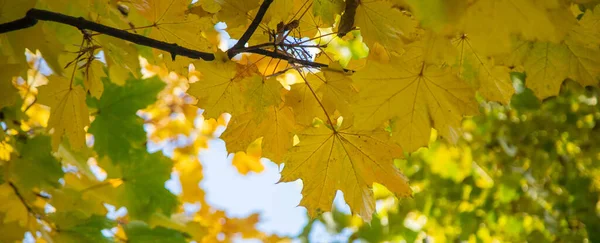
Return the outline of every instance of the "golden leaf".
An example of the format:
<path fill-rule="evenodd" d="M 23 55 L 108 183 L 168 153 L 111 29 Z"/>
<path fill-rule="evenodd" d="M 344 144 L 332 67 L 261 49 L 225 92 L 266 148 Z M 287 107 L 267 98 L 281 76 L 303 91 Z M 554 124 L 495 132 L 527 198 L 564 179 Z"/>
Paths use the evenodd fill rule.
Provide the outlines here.
<path fill-rule="evenodd" d="M 82 86 L 72 86 L 71 81 L 64 77 L 54 75 L 49 77 L 49 84 L 39 88 L 39 94 L 38 98 L 40 103 L 51 107 L 51 114 L 48 123 L 48 127 L 55 130 L 52 136 L 52 146 L 54 151 L 57 151 L 62 140 L 63 134 L 67 137 L 72 148 L 76 150 L 85 146 L 85 132 L 84 128 L 90 124 L 88 108 L 86 104 L 86 93 Z"/>
<path fill-rule="evenodd" d="M 403 57 L 391 60 L 389 64 L 381 64 L 373 61 L 369 62 L 366 68 L 356 73 L 352 78 L 358 84 L 360 92 L 353 109 L 357 126 L 374 129 L 392 118 L 393 139 L 400 144 L 405 151 L 410 152 L 427 145 L 430 137 L 431 128 L 437 129 L 443 137 L 455 142 L 458 137 L 458 132 L 463 117 L 477 113 L 478 109 L 474 91 L 467 83 L 460 79 L 447 68 L 425 62 L 427 54 L 427 44 L 416 43 L 408 47 Z"/>
<path fill-rule="evenodd" d="M 243 151 L 255 140 L 263 136 L 262 144 L 262 148 L 264 156 L 277 163 L 281 163 L 283 157 L 292 146 L 293 142 L 294 120 L 292 112 L 289 107 L 277 108 L 271 106 L 261 120 L 255 118 L 256 114 L 251 112 L 237 116 L 233 116 L 228 126 L 228 129 L 223 133 L 222 138 L 226 143 L 227 149 L 230 152 Z"/>
<path fill-rule="evenodd" d="M 335 130 L 328 127 L 323 124 L 303 130 L 299 135 L 300 143 L 292 149 L 286 157 L 284 169 L 281 173 L 281 182 L 290 182 L 302 178 L 303 185 L 301 206 L 306 207 L 310 216 L 315 217 L 321 212 L 330 211 L 333 200 L 337 190 L 341 190 L 353 213 L 359 214 L 364 220 L 369 221 L 375 208 L 375 202 L 372 187 L 375 182 L 382 184 L 399 197 L 407 197 L 411 195 L 411 190 L 408 184 L 408 180 L 393 164 L 393 159 L 402 156 L 402 149 L 390 141 L 390 134 L 382 129 L 372 130 L 359 130 L 353 127 L 352 121 L 344 119 L 341 126 Z"/>

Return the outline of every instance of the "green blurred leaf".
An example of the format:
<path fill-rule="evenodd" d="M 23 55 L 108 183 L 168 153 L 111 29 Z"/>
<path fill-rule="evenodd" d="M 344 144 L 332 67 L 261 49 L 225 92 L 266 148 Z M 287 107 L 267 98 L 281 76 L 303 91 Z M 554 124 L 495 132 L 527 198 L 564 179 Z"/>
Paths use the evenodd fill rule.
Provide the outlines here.
<path fill-rule="evenodd" d="M 150 243 L 148 242 L 157 243 L 187 243 L 183 233 L 170 229 L 158 226 L 159 227 L 151 228 L 146 224 L 140 221 L 132 221 L 125 227 L 125 231 L 127 235 L 129 243 Z"/>
<path fill-rule="evenodd" d="M 143 128 L 143 120 L 136 115 L 137 110 L 142 109 L 151 104 L 155 101 L 158 93 L 162 90 L 165 85 L 161 80 L 155 77 L 147 80 L 128 80 L 125 86 L 119 86 L 104 79 L 105 90 L 101 99 L 97 102 L 96 106 L 98 110 L 97 115 L 89 130 L 94 136 L 94 147 L 100 156 L 107 156 L 116 161 L 119 160 L 127 159 L 130 154 L 130 150 L 145 147 L 146 134 Z"/>

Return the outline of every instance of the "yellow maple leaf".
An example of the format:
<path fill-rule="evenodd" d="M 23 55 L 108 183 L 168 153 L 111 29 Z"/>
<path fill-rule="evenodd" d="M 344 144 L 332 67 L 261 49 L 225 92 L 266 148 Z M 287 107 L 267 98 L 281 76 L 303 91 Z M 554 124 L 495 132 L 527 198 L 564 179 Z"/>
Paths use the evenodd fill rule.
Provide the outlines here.
<path fill-rule="evenodd" d="M 299 123 L 305 125 L 310 125 L 315 117 L 325 120 L 327 119 L 326 115 L 333 115 L 336 110 L 340 112 L 344 117 L 353 114 L 350 106 L 351 102 L 356 98 L 358 92 L 351 78 L 342 72 L 324 68 L 322 72 L 315 74 L 310 73 L 306 75 L 301 75 L 305 81 L 291 86 L 291 90 L 286 97 L 286 105 L 292 107 L 296 118 Z"/>
<path fill-rule="evenodd" d="M 542 99 L 558 94 L 562 83 L 565 79 L 569 78 L 578 82 L 582 85 L 596 85 L 600 76 L 600 49 L 598 45 L 597 33 L 592 29 L 600 29 L 597 24 L 600 19 L 597 15 L 600 11 L 599 7 L 593 12 L 587 11 L 580 22 L 569 32 L 564 41 L 559 43 L 549 42 L 534 42 L 519 40 L 515 42 L 515 47 L 509 55 L 500 58 L 506 65 L 514 67 L 521 71 L 525 71 L 527 78 L 526 86 L 532 90 L 538 98 Z"/>
<path fill-rule="evenodd" d="M 268 111 L 268 107 L 272 106 L 277 107 L 283 102 L 282 96 L 283 88 L 279 81 L 274 77 L 270 78 L 265 78 L 256 77 L 248 79 L 247 87 L 244 95 L 245 101 L 249 106 L 249 108 L 257 114 L 256 119 L 261 119 L 264 117 L 260 115 Z"/>
<path fill-rule="evenodd" d="M 104 90 L 104 86 L 102 82 L 102 78 L 107 77 L 103 69 L 104 67 L 102 63 L 94 60 L 90 63 L 86 64 L 85 69 L 85 75 L 84 84 L 87 91 L 89 91 L 92 96 L 98 99 L 101 97 Z"/>
<path fill-rule="evenodd" d="M 454 142 L 457 138 L 463 116 L 477 114 L 478 108 L 474 91 L 468 84 L 453 73 L 450 69 L 427 63 L 428 49 L 426 43 L 418 42 L 407 47 L 402 57 L 391 59 L 389 64 L 383 64 L 372 61 L 366 67 L 355 74 L 352 78 L 357 84 L 360 90 L 359 97 L 353 106 L 357 126 L 374 129 L 392 118 L 393 139 L 400 144 L 405 151 L 410 152 L 428 144 L 432 127 L 438 130 L 442 136 Z"/>
<path fill-rule="evenodd" d="M 327 119 L 323 109 L 319 106 L 319 100 L 314 97 L 315 94 L 311 91 L 311 88 L 304 83 L 299 83 L 291 85 L 291 91 L 286 94 L 285 104 L 293 109 L 293 111 L 296 122 L 303 125 L 308 125 L 312 124 L 314 118 L 317 117 L 323 119 Z"/>
<path fill-rule="evenodd" d="M 260 120 L 255 118 L 256 114 L 252 112 L 237 116 L 233 116 L 226 130 L 221 137 L 226 143 L 228 152 L 236 152 L 245 150 L 252 142 L 263 136 L 262 145 L 262 149 L 264 156 L 277 163 L 281 163 L 283 157 L 293 145 L 293 134 L 295 122 L 292 111 L 289 107 L 275 108 L 277 107 L 270 107 Z"/>
<path fill-rule="evenodd" d="M 359 1 L 359 4 L 356 10 L 355 24 L 360 30 L 366 44 L 372 46 L 375 41 L 387 48 L 395 48 L 402 44 L 404 39 L 409 38 L 411 33 L 414 32 L 418 23 L 403 13 L 398 9 L 394 7 L 392 3 L 385 0 L 374 0 L 372 1 Z"/>
<path fill-rule="evenodd" d="M 86 103 L 86 93 L 81 85 L 73 86 L 71 81 L 65 77 L 53 75 L 49 77 L 49 83 L 39 88 L 39 94 L 38 98 L 40 103 L 51 107 L 51 113 L 48 123 L 48 127 L 55 130 L 52 136 L 52 146 L 54 151 L 57 151 L 62 139 L 63 135 L 66 135 L 72 148 L 76 150 L 85 146 L 85 132 L 84 128 L 89 125 L 89 112 Z"/>
<path fill-rule="evenodd" d="M 479 93 L 485 98 L 490 101 L 496 101 L 507 105 L 515 91 L 512 85 L 512 81 L 510 77 L 510 71 L 508 67 L 500 65 L 496 65 L 493 58 L 484 55 L 475 50 L 468 35 L 462 34 L 451 40 L 458 51 L 456 55 L 456 59 L 453 63 L 456 68 L 459 76 L 470 82 Z"/>
<path fill-rule="evenodd" d="M 267 25 L 272 29 L 276 29 L 277 24 L 281 22 L 285 24 L 289 23 L 291 21 L 290 16 L 294 17 L 294 13 L 297 12 L 295 8 L 295 0 L 277 0 L 272 3 L 269 7 L 264 17 L 264 21 L 269 24 Z"/>
<path fill-rule="evenodd" d="M 150 37 L 171 43 L 176 43 L 183 46 L 200 50 L 207 50 L 208 46 L 208 42 L 201 36 L 202 28 L 206 26 L 199 17 L 193 14 L 188 14 L 188 10 L 190 1 L 184 0 L 134 0 L 132 5 L 148 20 L 152 22 L 152 30 Z"/>
<path fill-rule="evenodd" d="M 221 5 L 221 9 L 219 11 L 216 15 L 218 19 L 222 21 L 227 23 L 228 27 L 231 28 L 243 25 L 245 26 L 254 17 L 247 13 L 259 6 L 259 0 L 246 0 L 242 1 L 232 0 L 211 0 Z"/>
<path fill-rule="evenodd" d="M 140 64 L 138 51 L 132 44 L 120 39 L 108 36 L 100 35 L 94 39 L 101 45 L 105 55 L 109 73 L 110 81 L 121 86 L 125 84 L 131 73 L 134 77 L 138 78 L 139 76 Z"/>
<path fill-rule="evenodd" d="M 426 28 L 430 28 L 435 31 L 439 31 L 451 24 L 455 24 L 464 13 L 468 2 L 461 0 L 394 0 L 399 6 L 410 8 L 411 11 L 420 22 L 421 26 Z"/>
<path fill-rule="evenodd" d="M 596 6 L 593 10 L 588 9 L 581 18 L 576 26 L 575 26 L 570 30 L 569 35 L 572 39 L 585 44 L 586 45 L 590 45 L 592 46 L 600 44 L 600 6 Z"/>
<path fill-rule="evenodd" d="M 284 101 L 282 99 L 283 86 L 274 78 L 266 79 L 259 74 L 258 69 L 254 66 L 245 66 L 230 61 L 224 62 L 218 61 L 206 62 L 202 61 L 194 64 L 198 69 L 203 71 L 197 81 L 191 84 L 188 93 L 198 98 L 198 106 L 204 109 L 204 116 L 211 118 L 216 118 L 221 114 L 226 112 L 236 116 L 251 111 L 259 113 L 263 113 L 266 108 L 270 106 L 277 106 Z M 255 116 L 259 120 L 263 116 Z"/>
<path fill-rule="evenodd" d="M 570 14 L 567 7 L 561 6 L 555 1 L 548 1 L 526 0 L 517 1 L 513 0 L 480 0 L 468 5 L 462 18 L 459 25 L 459 29 L 464 33 L 468 33 L 472 41 L 472 45 L 478 50 L 487 54 L 496 54 L 510 50 L 512 34 L 517 34 L 522 36 L 528 40 L 560 41 L 568 31 L 569 25 L 575 22 Z"/>
<path fill-rule="evenodd" d="M 372 187 L 375 182 L 384 185 L 399 197 L 409 197 L 412 192 L 408 184 L 408 180 L 393 164 L 393 159 L 402 156 L 402 149 L 390 141 L 390 134 L 382 129 L 372 130 L 361 130 L 354 128 L 351 119 L 344 119 L 340 128 L 333 129 L 323 124 L 305 129 L 299 135 L 300 143 L 291 149 L 286 157 L 284 169 L 281 173 L 281 182 L 288 182 L 302 179 L 303 185 L 301 205 L 306 207 L 310 216 L 315 217 L 321 212 L 330 211 L 337 190 L 341 190 L 353 213 L 360 215 L 364 220 L 369 221 L 375 208 L 375 202 Z"/>
<path fill-rule="evenodd" d="M 225 62 L 217 61 L 209 62 L 202 61 L 195 63 L 197 70 L 203 70 L 201 76 L 197 82 L 191 84 L 188 93 L 198 98 L 198 107 L 205 109 L 203 115 L 208 118 L 216 118 L 221 114 L 227 112 L 233 115 L 239 114 L 245 112 L 245 105 L 243 102 L 243 82 L 244 77 L 237 76 L 237 64 L 233 62 Z"/>
<path fill-rule="evenodd" d="M 149 25 L 145 24 L 140 24 L 140 26 L 145 26 L 151 29 L 148 37 L 200 51 L 212 51 L 212 44 L 202 35 L 204 31 L 212 30 L 214 24 L 210 17 L 201 17 L 188 11 L 189 9 L 190 1 L 184 0 L 137 0 L 132 1 L 133 5 L 145 19 L 151 22 Z M 160 59 L 172 70 L 184 73 L 187 69 L 192 60 L 188 58 L 181 57 L 174 59 L 171 53 L 155 50 Z"/>
<path fill-rule="evenodd" d="M 29 213 L 26 207 L 15 193 L 13 189 L 8 183 L 0 184 L 0 201 L 3 201 L 0 204 L 0 212 L 5 213 L 3 223 L 18 222 L 20 226 L 25 227 L 29 222 Z"/>

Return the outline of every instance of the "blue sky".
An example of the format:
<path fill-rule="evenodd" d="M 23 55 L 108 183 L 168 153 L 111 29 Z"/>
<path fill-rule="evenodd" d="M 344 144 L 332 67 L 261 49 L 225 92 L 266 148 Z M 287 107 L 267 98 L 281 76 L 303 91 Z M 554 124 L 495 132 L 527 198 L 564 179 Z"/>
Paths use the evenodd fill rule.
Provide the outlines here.
<path fill-rule="evenodd" d="M 228 216 L 235 217 L 244 217 L 256 212 L 261 213 L 261 222 L 258 229 L 271 233 L 276 233 L 282 235 L 297 235 L 307 222 L 306 211 L 303 207 L 296 207 L 300 201 L 302 185 L 301 181 L 275 184 L 279 179 L 279 167 L 266 159 L 262 161 L 265 166 L 265 170 L 258 174 L 251 173 L 246 176 L 239 174 L 225 151 L 225 143 L 221 140 L 213 140 L 209 145 L 210 149 L 201 152 L 200 159 L 203 163 L 204 179 L 200 185 L 206 190 L 207 202 L 217 208 L 226 210 Z"/>

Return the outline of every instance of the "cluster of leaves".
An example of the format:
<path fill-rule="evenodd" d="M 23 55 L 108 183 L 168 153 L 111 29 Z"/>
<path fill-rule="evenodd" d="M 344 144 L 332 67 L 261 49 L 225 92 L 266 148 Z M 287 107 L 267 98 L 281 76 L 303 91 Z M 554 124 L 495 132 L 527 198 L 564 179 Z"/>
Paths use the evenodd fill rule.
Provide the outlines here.
<path fill-rule="evenodd" d="M 53 152 L 51 138 L 46 135 L 46 129 L 51 123 L 51 109 L 35 101 L 43 99 L 41 93 L 53 83 L 60 84 L 60 80 L 54 80 L 41 74 L 43 60 L 32 53 L 28 53 L 30 68 L 27 79 L 15 79 L 19 93 L 15 106 L 2 109 L 3 128 L 2 132 L 0 192 L 0 242 L 20 241 L 27 231 L 39 242 L 146 242 L 151 239 L 155 242 L 185 242 L 192 240 L 199 242 L 229 242 L 237 237 L 262 239 L 267 242 L 279 242 L 282 238 L 262 233 L 254 228 L 259 219 L 257 214 L 244 218 L 228 218 L 224 211 L 213 208 L 205 202 L 205 192 L 198 186 L 203 177 L 202 166 L 198 158 L 199 151 L 207 148 L 207 141 L 214 138 L 215 131 L 225 125 L 224 119 L 214 119 L 204 120 L 198 107 L 191 104 L 194 100 L 179 91 L 187 86 L 188 80 L 157 66 L 145 64 L 145 75 L 153 77 L 148 79 L 129 79 L 124 86 L 118 86 L 103 78 L 104 92 L 100 100 L 88 97 L 87 105 L 96 115 L 88 129 L 87 146 L 76 151 L 68 140 L 59 142 L 57 151 Z M 158 153 L 147 153 L 146 142 L 156 143 L 181 144 L 171 147 L 170 158 Z M 178 174 L 181 190 L 176 196 L 165 188 L 165 183 L 173 172 Z M 126 208 L 128 214 L 106 217 L 111 207 Z M 198 210 L 186 211 L 185 205 L 196 205 L 201 206 Z M 175 143 L 183 137 L 191 142 Z M 149 130 L 148 137 L 143 126 Z"/>
<path fill-rule="evenodd" d="M 595 145 L 600 137 L 600 131 L 597 126 L 600 119 L 600 91 L 596 88 L 587 90 L 574 83 L 567 83 L 559 96 L 540 103 L 529 89 L 513 96 L 510 107 L 491 104 L 485 107 L 482 115 L 465 121 L 462 126 L 465 132 L 456 146 L 432 138 L 429 149 L 420 149 L 404 160 L 399 160 L 395 162 L 411 179 L 411 184 L 415 187 L 414 199 L 397 201 L 385 188 L 376 187 L 379 208 L 378 214 L 369 225 L 361 223 L 339 211 L 320 219 L 334 232 L 349 228 L 354 229 L 353 239 L 361 239 L 369 242 L 400 241 L 413 242 L 427 238 L 443 242 L 463 241 L 474 242 L 590 242 L 600 241 L 598 229 L 600 225 L 600 152 Z"/>
<path fill-rule="evenodd" d="M 193 122 L 199 109 L 191 106 L 195 101 L 211 124 L 224 124 L 223 112 L 232 115 L 223 137 L 241 172 L 261 169 L 255 162 L 262 155 L 283 166 L 281 182 L 303 180 L 302 204 L 312 217 L 330 209 L 336 191 L 341 190 L 352 212 L 370 221 L 375 208 L 373 183 L 381 184 L 397 197 L 409 197 L 418 186 L 419 175 L 403 169 L 414 180 L 413 189 L 393 161 L 428 144 L 433 131 L 453 143 L 462 135 L 461 119 L 479 113 L 479 100 L 508 104 L 514 92 L 509 72 L 516 71 L 527 73 L 527 86 L 538 99 L 557 95 L 565 78 L 583 85 L 597 85 L 600 72 L 600 8 L 595 0 L 515 1 L 497 0 L 369 0 L 263 0 L 201 0 L 192 4 L 189 0 L 68 1 L 64 0 L 0 0 L 0 23 L 16 31 L 0 34 L 0 106 L 3 116 L 2 151 L 3 195 L 14 204 L 3 208 L 5 222 L 16 222 L 22 231 L 41 232 L 42 237 L 74 237 L 65 232 L 93 232 L 112 224 L 123 230 L 112 235 L 134 241 L 137 232 L 197 238 L 199 233 L 187 229 L 215 212 L 183 222 L 157 223 L 153 216 L 170 219 L 183 212 L 183 203 L 203 202 L 197 183 L 201 178 L 201 168 L 195 156 L 205 145 L 200 137 L 213 136 Z M 142 113 L 152 131 L 151 142 L 174 141 L 181 142 L 170 157 L 146 151 L 146 136 L 136 112 L 153 103 L 165 84 L 159 80 L 168 80 L 169 95 L 160 95 L 154 112 Z M 38 84 L 38 68 L 23 56 L 24 49 L 41 51 L 53 74 Z M 103 219 L 103 202 L 128 208 L 130 223 Z M 176 197 L 163 187 L 172 170 L 180 172 L 183 187 L 193 191 Z M 230 47 L 224 31 L 214 29 L 217 22 L 226 22 L 228 35 L 241 41 Z M 92 167 L 106 172 L 108 179 L 100 182 L 88 172 Z M 57 206 L 67 201 L 96 209 L 81 210 L 71 205 Z M 178 51 L 189 53 L 192 49 L 202 60 L 190 59 Z M 46 213 L 39 208 L 49 203 L 57 213 Z M 152 44 L 155 49 L 130 43 L 122 39 Z M 140 55 L 154 65 L 140 65 Z M 162 77 L 151 79 L 141 71 Z M 190 140 L 178 141 L 181 134 Z M 84 191 L 96 196 L 80 195 Z"/>

